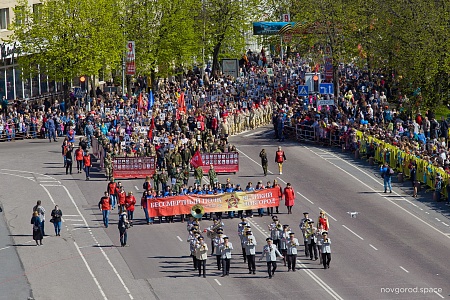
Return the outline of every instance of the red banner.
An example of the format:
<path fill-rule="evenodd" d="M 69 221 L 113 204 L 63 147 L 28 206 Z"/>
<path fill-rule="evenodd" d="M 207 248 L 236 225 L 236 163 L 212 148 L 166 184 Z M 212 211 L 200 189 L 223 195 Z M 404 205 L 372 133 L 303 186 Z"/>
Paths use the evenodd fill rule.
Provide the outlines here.
<path fill-rule="evenodd" d="M 162 216 L 170 216 L 184 214 L 190 214 L 191 209 L 194 205 L 199 204 L 203 206 L 206 213 L 256 209 L 261 208 L 274 207 L 279 205 L 278 188 L 271 188 L 252 192 L 237 192 L 214 195 L 186 195 L 161 198 L 149 198 L 148 201 L 149 214 L 153 217 Z"/>
<path fill-rule="evenodd" d="M 202 166 L 203 164 L 201 153 L 197 150 L 191 159 L 191 161 L 190 162 L 193 167 L 196 168 L 199 166 Z"/>
<path fill-rule="evenodd" d="M 155 173 L 156 167 L 156 157 L 115 157 L 113 160 L 113 178 L 144 178 Z"/>
<path fill-rule="evenodd" d="M 211 163 L 213 165 L 216 172 L 219 173 L 235 173 L 239 171 L 239 152 L 225 152 L 223 153 L 201 153 L 201 159 L 203 172 L 207 173 L 210 168 Z"/>

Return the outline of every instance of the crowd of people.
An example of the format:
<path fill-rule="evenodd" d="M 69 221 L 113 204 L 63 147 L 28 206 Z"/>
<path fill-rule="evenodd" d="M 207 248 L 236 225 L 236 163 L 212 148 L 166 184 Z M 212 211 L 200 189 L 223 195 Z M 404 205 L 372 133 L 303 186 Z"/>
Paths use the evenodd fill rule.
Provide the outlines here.
<path fill-rule="evenodd" d="M 230 264 L 233 251 L 241 250 L 243 261 L 247 266 L 249 274 L 256 274 L 257 239 L 252 232 L 252 228 L 246 217 L 242 217 L 237 229 L 241 247 L 234 248 L 228 236 L 224 234 L 224 224 L 219 218 L 214 218 L 211 226 L 201 229 L 199 220 L 191 216 L 187 225 L 188 237 L 187 241 L 190 246 L 190 251 L 193 262 L 194 271 L 198 271 L 198 276 L 206 277 L 206 266 L 209 248 L 211 257 L 215 256 L 215 267 L 222 272 L 222 277 L 230 275 Z M 290 271 L 296 272 L 298 249 L 301 245 L 288 224 L 283 225 L 277 216 L 272 216 L 272 222 L 268 227 L 271 236 L 265 239 L 266 243 L 262 248 L 260 260 L 265 259 L 267 266 L 267 272 L 269 280 L 273 277 L 277 268 L 277 257 L 281 258 L 285 267 Z M 331 260 L 331 241 L 328 236 L 329 226 L 328 219 L 324 211 L 321 211 L 316 225 L 306 211 L 299 224 L 306 258 L 315 261 L 319 259 L 324 269 L 329 269 Z M 206 237 L 210 239 L 210 243 L 206 242 L 202 233 L 206 233 Z"/>

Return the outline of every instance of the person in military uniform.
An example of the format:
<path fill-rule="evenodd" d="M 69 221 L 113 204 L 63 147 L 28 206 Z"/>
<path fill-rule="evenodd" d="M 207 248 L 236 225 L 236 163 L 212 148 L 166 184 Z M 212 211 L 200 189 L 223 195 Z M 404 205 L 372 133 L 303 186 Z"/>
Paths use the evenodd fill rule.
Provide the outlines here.
<path fill-rule="evenodd" d="M 216 258 L 218 271 L 219 270 L 221 270 L 221 254 L 220 247 L 224 240 L 222 237 L 223 235 L 223 230 L 220 228 L 216 230 L 216 232 L 215 236 L 212 240 L 212 244 Z"/>
<path fill-rule="evenodd" d="M 165 169 L 162 169 L 162 170 L 159 176 L 158 177 L 161 184 L 161 191 L 166 191 L 167 183 L 168 185 L 168 180 L 169 180 L 167 172 L 166 173 Z"/>
<path fill-rule="evenodd" d="M 181 167 L 183 163 L 182 155 L 181 155 L 179 151 L 176 151 L 173 156 L 173 163 L 174 163 L 176 167 Z"/>
<path fill-rule="evenodd" d="M 153 176 L 154 185 L 153 186 L 156 192 L 159 192 L 160 191 L 159 186 L 159 182 L 160 182 L 159 178 L 160 174 L 159 175 L 157 171 L 156 170 Z"/>
<path fill-rule="evenodd" d="M 229 276 L 230 266 L 230 261 L 233 248 L 233 246 L 231 242 L 229 242 L 229 238 L 227 236 L 223 236 L 223 243 L 220 244 L 219 249 L 222 265 L 222 269 L 223 273 L 222 277 L 227 276 Z"/>
<path fill-rule="evenodd" d="M 258 259 L 261 260 L 265 257 L 266 258 L 268 275 L 270 280 L 273 276 L 277 268 L 276 256 L 283 258 L 283 256 L 279 251 L 277 247 L 273 242 L 271 238 L 270 237 L 266 239 L 267 243 L 268 244 L 263 247 L 262 256 Z"/>
<path fill-rule="evenodd" d="M 182 185 L 183 185 L 184 175 L 184 174 L 179 167 L 178 169 L 177 167 L 175 177 L 175 184 L 174 189 L 176 194 L 180 194 Z"/>
<path fill-rule="evenodd" d="M 290 231 L 289 235 L 289 239 L 286 244 L 287 246 L 287 261 L 288 271 L 293 270 L 295 273 L 296 269 L 297 249 L 297 246 L 300 246 L 299 242 L 297 238 L 295 238 L 295 233 Z"/>
<path fill-rule="evenodd" d="M 210 186 L 214 186 L 215 182 L 217 182 L 218 178 L 217 180 L 217 174 L 215 170 L 214 171 L 214 167 L 212 163 L 210 166 L 209 172 L 208 170 L 208 174 L 210 185 Z"/>
<path fill-rule="evenodd" d="M 247 230 L 245 234 L 245 236 L 242 242 L 244 247 L 245 247 L 245 251 L 247 259 L 248 264 L 249 274 L 255 274 L 256 268 L 255 258 L 257 242 L 255 237 L 252 233 L 251 230 Z"/>
<path fill-rule="evenodd" d="M 104 159 L 104 163 L 106 175 L 107 181 L 111 181 L 110 180 L 113 174 L 113 170 L 112 161 L 110 153 L 107 153 Z"/>
<path fill-rule="evenodd" d="M 183 169 L 187 169 L 189 170 L 190 163 L 191 157 L 192 159 L 192 154 L 190 150 L 187 146 L 182 146 L 181 153 L 182 161 L 182 165 Z"/>
<path fill-rule="evenodd" d="M 198 184 L 201 184 L 203 176 L 203 170 L 201 166 L 197 167 L 194 171 L 194 175 L 196 182 L 194 183 Z"/>

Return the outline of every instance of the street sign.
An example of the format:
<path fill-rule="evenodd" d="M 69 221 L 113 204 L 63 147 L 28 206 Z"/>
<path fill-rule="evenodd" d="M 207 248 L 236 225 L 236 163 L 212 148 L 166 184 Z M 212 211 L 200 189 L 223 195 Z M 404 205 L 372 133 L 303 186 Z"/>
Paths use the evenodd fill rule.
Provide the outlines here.
<path fill-rule="evenodd" d="M 77 98 L 81 98 L 83 97 L 83 93 L 80 87 L 75 87 L 74 90 L 74 97 Z"/>
<path fill-rule="evenodd" d="M 334 90 L 333 83 L 320 83 L 319 88 L 320 95 L 321 94 L 334 94 Z"/>
<path fill-rule="evenodd" d="M 318 76 L 318 82 L 320 85 L 321 79 L 321 77 L 319 73 L 305 73 L 305 85 L 309 86 L 308 87 L 308 91 L 311 92 L 319 92 L 320 90 L 318 91 L 314 89 L 314 82 L 313 78 L 314 76 Z"/>
<path fill-rule="evenodd" d="M 308 96 L 309 92 L 308 94 L 308 86 L 306 85 L 299 85 L 298 88 L 298 96 Z"/>
<path fill-rule="evenodd" d="M 330 106 L 334 106 L 334 100 L 318 100 L 317 102 L 317 106 L 323 106 L 327 105 Z"/>

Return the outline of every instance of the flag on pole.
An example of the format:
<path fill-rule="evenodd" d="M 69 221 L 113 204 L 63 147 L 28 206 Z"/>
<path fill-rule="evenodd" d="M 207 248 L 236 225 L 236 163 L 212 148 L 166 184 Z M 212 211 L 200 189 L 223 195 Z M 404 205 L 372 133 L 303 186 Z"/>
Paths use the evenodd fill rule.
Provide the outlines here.
<path fill-rule="evenodd" d="M 148 103 L 147 110 L 151 110 L 154 104 L 154 98 L 152 90 L 151 89 L 149 95 L 148 99 Z"/>
<path fill-rule="evenodd" d="M 185 113 L 186 111 L 186 105 L 184 92 L 182 92 L 178 98 L 178 103 L 179 109 L 180 111 Z"/>
<path fill-rule="evenodd" d="M 203 163 L 201 155 L 199 150 L 197 150 L 191 159 L 190 162 L 193 167 L 196 168 L 200 166 L 203 166 Z"/>
<path fill-rule="evenodd" d="M 140 93 L 138 97 L 138 110 L 139 112 L 143 110 L 144 109 L 143 100 L 142 93 Z"/>

